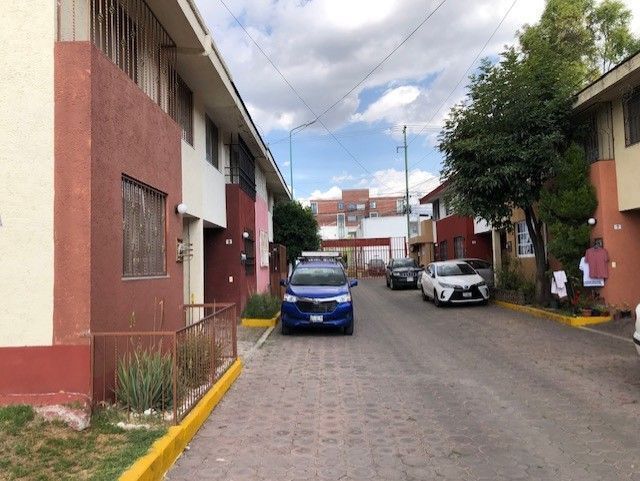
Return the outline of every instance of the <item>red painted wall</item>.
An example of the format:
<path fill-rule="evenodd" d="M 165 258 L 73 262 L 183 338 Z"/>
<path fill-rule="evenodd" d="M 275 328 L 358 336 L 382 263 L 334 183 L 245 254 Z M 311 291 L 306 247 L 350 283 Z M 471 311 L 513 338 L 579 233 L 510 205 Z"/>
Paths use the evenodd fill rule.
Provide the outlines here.
<path fill-rule="evenodd" d="M 640 260 L 640 211 L 619 212 L 618 205 L 617 186 L 615 160 L 602 160 L 591 165 L 590 176 L 598 197 L 598 206 L 593 216 L 598 220 L 591 233 L 592 240 L 601 237 L 610 257 L 609 277 L 600 293 L 607 303 L 620 307 L 625 304 L 633 308 L 640 300 L 640 276 L 639 272 Z M 613 229 L 615 224 L 621 225 L 622 229 L 618 230 Z"/>
<path fill-rule="evenodd" d="M 25 403 L 36 404 L 60 404 L 79 400 L 84 402 L 88 401 L 91 387 L 90 382 L 90 349 L 88 345 L 78 345 L 74 346 L 53 346 L 0 348 L 0 366 L 2 366 L 2 375 L 0 375 L 0 405 Z"/>
<path fill-rule="evenodd" d="M 205 229 L 204 240 L 204 247 L 205 269 L 204 273 L 205 295 L 205 302 L 234 302 L 238 307 L 237 311 L 240 315 L 250 294 L 256 291 L 256 275 L 247 275 L 240 259 L 244 248 L 244 243 L 242 235 L 244 231 L 255 231 L 255 203 L 253 199 L 240 189 L 239 185 L 227 184 L 226 189 L 227 221 L 227 229 Z M 254 232 L 254 242 L 256 261 L 258 265 L 259 242 L 258 234 Z M 229 282 L 229 277 L 233 277 L 233 283 Z M 232 242 L 227 245 L 227 239 Z"/>
<path fill-rule="evenodd" d="M 453 215 L 440 220 L 436 221 L 437 242 L 447 241 L 447 259 L 454 259 L 454 238 L 460 236 L 464 237 L 465 249 L 465 257 L 471 257 L 478 258 L 492 262 L 492 254 L 491 237 L 490 233 L 478 234 L 474 234 L 474 223 L 473 218 Z M 440 251 L 436 248 L 436 254 Z"/>

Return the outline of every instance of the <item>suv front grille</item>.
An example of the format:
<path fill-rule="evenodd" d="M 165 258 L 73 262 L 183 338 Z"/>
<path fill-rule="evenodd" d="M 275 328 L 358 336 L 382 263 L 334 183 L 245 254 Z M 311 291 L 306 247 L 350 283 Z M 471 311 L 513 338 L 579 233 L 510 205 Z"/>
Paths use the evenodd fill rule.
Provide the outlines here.
<path fill-rule="evenodd" d="M 336 309 L 337 305 L 337 301 L 324 301 L 317 302 L 309 301 L 299 301 L 296 303 L 299 310 L 304 313 L 316 314 L 320 314 L 331 313 Z"/>

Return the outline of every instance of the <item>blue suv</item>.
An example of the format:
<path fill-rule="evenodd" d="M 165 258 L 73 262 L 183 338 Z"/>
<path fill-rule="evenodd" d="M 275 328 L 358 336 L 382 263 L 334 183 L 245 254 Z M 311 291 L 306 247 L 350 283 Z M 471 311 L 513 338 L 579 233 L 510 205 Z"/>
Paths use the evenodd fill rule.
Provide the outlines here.
<path fill-rule="evenodd" d="M 329 326 L 343 329 L 345 335 L 352 335 L 354 328 L 354 312 L 350 289 L 358 284 L 356 280 L 348 280 L 343 267 L 339 262 L 326 260 L 318 261 L 302 261 L 295 268 L 289 280 L 281 283 L 287 287 L 281 307 L 281 330 L 284 335 L 289 334 L 292 328 L 311 326 Z"/>

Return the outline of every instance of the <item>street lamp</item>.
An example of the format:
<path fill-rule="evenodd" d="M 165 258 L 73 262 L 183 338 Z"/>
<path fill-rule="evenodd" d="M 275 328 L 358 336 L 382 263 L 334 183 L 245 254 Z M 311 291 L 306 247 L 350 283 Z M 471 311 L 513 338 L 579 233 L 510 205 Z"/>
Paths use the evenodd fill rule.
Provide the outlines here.
<path fill-rule="evenodd" d="M 290 182 L 291 192 L 292 198 L 294 198 L 293 183 L 293 171 L 292 148 L 292 135 L 295 131 L 303 129 L 315 123 L 318 119 L 317 118 L 312 121 L 302 124 L 290 130 L 289 134 L 290 160 L 289 158 L 290 164 Z"/>

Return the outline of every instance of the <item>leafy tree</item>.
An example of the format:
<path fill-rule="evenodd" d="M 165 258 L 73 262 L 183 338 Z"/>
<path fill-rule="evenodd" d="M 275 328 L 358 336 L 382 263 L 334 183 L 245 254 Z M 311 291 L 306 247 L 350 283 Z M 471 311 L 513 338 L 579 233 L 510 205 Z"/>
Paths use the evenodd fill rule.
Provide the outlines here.
<path fill-rule="evenodd" d="M 594 7 L 590 15 L 590 20 L 595 36 L 596 61 L 602 73 L 607 72 L 626 57 L 640 50 L 640 39 L 634 37 L 630 30 L 630 25 L 632 14 L 621 0 L 604 0 L 598 5 Z"/>
<path fill-rule="evenodd" d="M 304 207 L 297 201 L 278 202 L 274 208 L 274 214 L 273 218 L 274 228 L 274 241 L 287 247 L 287 258 L 292 262 L 300 255 L 302 251 L 312 251 L 320 249 L 320 238 L 318 234 L 319 229 L 318 224 L 310 209 Z"/>
<path fill-rule="evenodd" d="M 485 59 L 476 74 L 471 77 L 466 101 L 453 108 L 440 136 L 440 149 L 445 155 L 442 174 L 450 181 L 454 210 L 460 214 L 480 217 L 499 227 L 508 225 L 513 208 L 522 208 L 534 249 L 536 264 L 536 300 L 544 303 L 548 292 L 543 224 L 534 207 L 540 199 L 543 186 L 555 176 L 560 157 L 569 145 L 572 93 L 594 74 L 589 65 L 593 47 L 587 19 L 590 2 L 586 0 L 549 0 L 539 23 L 525 28 L 520 36 L 519 46 L 506 49 L 494 65 Z"/>
<path fill-rule="evenodd" d="M 590 244 L 590 228 L 586 221 L 593 213 L 597 206 L 597 198 L 589 177 L 589 167 L 583 150 L 573 143 L 562 157 L 556 168 L 556 177 L 544 187 L 541 193 L 539 206 L 540 216 L 547 226 L 550 239 L 548 247 L 550 254 L 560 261 L 570 278 L 579 278 L 579 261 Z"/>

